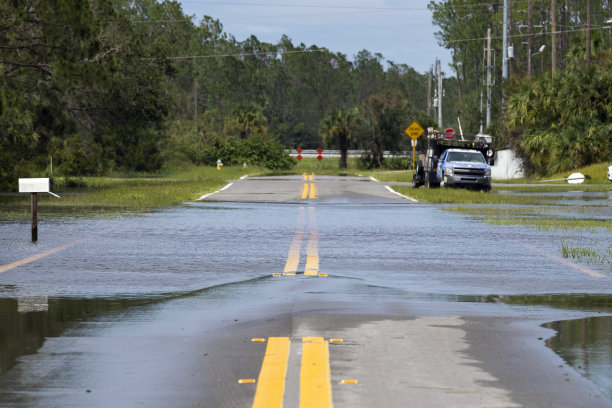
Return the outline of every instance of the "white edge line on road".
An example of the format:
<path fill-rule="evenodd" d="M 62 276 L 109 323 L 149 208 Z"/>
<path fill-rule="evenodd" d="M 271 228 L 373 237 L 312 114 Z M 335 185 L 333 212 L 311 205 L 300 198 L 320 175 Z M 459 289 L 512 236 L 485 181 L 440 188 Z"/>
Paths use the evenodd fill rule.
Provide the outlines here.
<path fill-rule="evenodd" d="M 389 186 L 385 186 L 386 189 L 392 193 L 397 195 L 405 199 L 407 199 L 413 202 L 420 202 L 417 200 L 402 194 L 396 191 Z"/>
<path fill-rule="evenodd" d="M 228 184 L 219 190 L 216 191 L 211 193 L 206 194 L 197 199 L 196 201 L 200 201 L 205 199 L 208 197 L 225 190 L 233 185 L 233 183 L 230 183 Z"/>
<path fill-rule="evenodd" d="M 369 177 L 373 182 L 377 182 L 379 181 L 375 178 L 371 176 Z"/>
<path fill-rule="evenodd" d="M 240 177 L 240 180 L 243 180 L 247 178 L 248 177 L 250 176 L 247 175 L 243 175 L 245 176 Z"/>
<path fill-rule="evenodd" d="M 584 266 L 575 263 L 569 260 L 549 253 L 537 247 L 526 242 L 521 241 L 514 239 L 509 239 L 524 247 L 532 250 L 542 255 L 574 269 L 591 276 L 597 278 L 606 278 L 609 276 L 604 275 Z"/>

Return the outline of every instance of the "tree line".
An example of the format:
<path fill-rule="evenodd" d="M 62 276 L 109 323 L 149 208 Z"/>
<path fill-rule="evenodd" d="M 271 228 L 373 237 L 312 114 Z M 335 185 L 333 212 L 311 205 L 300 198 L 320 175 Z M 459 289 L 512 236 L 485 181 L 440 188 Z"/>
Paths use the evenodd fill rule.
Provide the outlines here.
<path fill-rule="evenodd" d="M 260 41 L 254 36 L 240 42 L 224 31 L 221 21 L 207 16 L 198 21 L 184 13 L 176 1 L 136 0 L 0 0 L 0 183 L 4 189 L 13 184 L 16 178 L 31 175 L 95 175 L 112 171 L 155 171 L 165 165 L 188 161 L 199 164 L 213 164 L 219 157 L 228 162 L 255 162 L 272 167 L 290 167 L 293 163 L 284 152 L 284 148 L 316 148 L 324 145 L 322 120 L 330 115 L 359 110 L 359 121 L 351 122 L 348 146 L 372 149 L 371 165 L 382 165 L 384 151 L 405 149 L 406 139 L 402 128 L 421 116 L 425 126 L 434 123 L 425 115 L 427 86 L 425 76 L 406 65 L 385 61 L 382 55 L 363 50 L 350 60 L 346 55 L 313 45 L 295 44 L 285 35 L 275 44 Z M 325 141 L 335 144 L 337 139 L 326 137 Z"/>
<path fill-rule="evenodd" d="M 612 160 L 612 10 L 612 0 L 508 0 L 508 43 L 511 47 L 508 62 L 508 78 L 502 78 L 502 58 L 503 0 L 484 2 L 477 0 L 430 1 L 434 22 L 439 28 L 437 38 L 441 44 L 452 51 L 452 68 L 455 74 L 447 79 L 456 85 L 452 92 L 460 102 L 455 113 L 472 129 L 484 121 L 480 107 L 481 95 L 486 94 L 485 85 L 487 66 L 483 50 L 488 29 L 492 32 L 492 47 L 497 63 L 491 68 L 495 84 L 492 89 L 492 121 L 486 131 L 495 136 L 498 145 L 505 144 L 514 149 L 523 159 L 527 171 L 540 174 L 568 170 L 593 163 Z"/>
<path fill-rule="evenodd" d="M 486 132 L 494 136 L 498 145 L 507 144 L 522 156 L 529 171 L 544 173 L 610 159 L 612 59 L 610 49 L 612 32 L 600 22 L 612 17 L 610 0 L 509 0 L 510 38 L 515 54 L 509 62 L 509 79 L 501 78 L 501 36 L 503 1 L 451 0 L 430 3 L 439 42 L 453 51 L 452 73 L 444 77 L 444 123 L 436 125 L 428 105 L 428 75 L 416 72 L 411 66 L 386 61 L 382 55 L 365 50 L 352 57 L 313 45 L 295 44 L 285 35 L 275 44 L 259 41 L 254 35 L 242 42 L 223 30 L 221 21 L 207 16 L 199 20 L 185 14 L 177 1 L 135 0 L 0 0 L 0 189 L 14 189 L 17 177 L 51 175 L 96 175 L 112 171 L 152 171 L 178 163 L 214 164 L 219 158 L 230 164 L 246 162 L 276 168 L 289 168 L 295 163 L 284 150 L 293 147 L 361 148 L 366 151 L 360 163 L 367 168 L 393 165 L 383 152 L 407 150 L 411 144 L 402 130 L 415 119 L 422 126 L 452 126 L 459 116 L 467 133 L 475 133 L 484 117 L 479 107 L 485 72 L 482 38 L 490 27 L 495 58 L 492 108 L 493 120 Z M 554 52 L 538 52 L 541 43 Z"/>

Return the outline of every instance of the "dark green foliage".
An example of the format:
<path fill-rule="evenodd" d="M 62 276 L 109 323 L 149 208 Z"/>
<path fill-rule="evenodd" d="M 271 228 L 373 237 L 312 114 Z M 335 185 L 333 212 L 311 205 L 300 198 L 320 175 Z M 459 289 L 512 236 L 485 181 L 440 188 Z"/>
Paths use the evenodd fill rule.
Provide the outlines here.
<path fill-rule="evenodd" d="M 245 163 L 248 165 L 260 165 L 272 169 L 284 170 L 289 169 L 296 164 L 296 160 L 289 155 L 278 141 L 260 134 L 254 134 L 247 139 L 242 139 L 234 137 L 213 137 L 208 146 L 201 149 L 201 155 L 198 159 L 199 163 L 210 165 L 215 165 L 219 159 L 226 165 L 241 165 Z"/>
<path fill-rule="evenodd" d="M 384 148 L 397 150 L 403 147 L 405 136 L 396 129 L 402 129 L 418 116 L 425 118 L 427 79 L 408 66 L 385 62 L 382 56 L 363 50 L 352 63 L 345 55 L 315 46 L 295 45 L 285 36 L 276 44 L 263 43 L 253 36 L 242 42 L 225 33 L 219 21 L 207 16 L 198 22 L 184 14 L 178 2 L 166 0 L 0 0 L 0 189 L 15 189 L 17 177 L 102 174 L 111 170 L 134 171 L 155 171 L 166 163 L 186 161 L 214 165 L 219 157 L 227 164 L 251 163 L 284 170 L 295 163 L 283 149 L 296 147 L 313 148 L 324 146 L 319 130 L 322 117 L 329 111 L 355 112 L 355 124 L 367 116 L 363 108 L 372 95 L 396 93 L 396 103 L 414 107 L 406 118 L 398 114 L 385 120 L 397 123 L 386 123 Z M 370 129 L 355 127 L 355 138 L 342 145 L 370 149 Z"/>
<path fill-rule="evenodd" d="M 479 108 L 480 95 L 486 92 L 484 82 L 486 75 L 483 50 L 488 27 L 492 32 L 492 50 L 498 61 L 491 70 L 493 78 L 492 115 L 494 119 L 485 133 L 493 134 L 498 145 L 507 144 L 522 157 L 528 171 L 543 174 L 566 171 L 590 164 L 612 159 L 612 51 L 612 30 L 601 24 L 609 17 L 612 6 L 611 0 L 592 0 L 590 36 L 586 35 L 586 1 L 557 1 L 554 11 L 550 1 L 514 1 L 509 9 L 509 44 L 514 46 L 514 58 L 508 59 L 508 78 L 504 81 L 501 74 L 503 1 L 484 2 L 477 0 L 443 0 L 430 2 L 434 23 L 440 28 L 436 35 L 441 45 L 453 51 L 453 81 L 445 80 L 447 100 L 461 100 L 454 110 L 451 119 L 460 114 L 466 133 L 473 132 L 483 118 Z M 530 37 L 527 17 L 530 3 L 533 25 Z M 556 22 L 554 47 L 551 21 L 554 14 Z M 590 38 L 591 57 L 587 58 L 587 38 Z M 552 48 L 556 51 L 556 63 L 553 68 Z M 454 87 L 450 90 L 446 85 L 452 83 Z M 538 51 L 544 45 L 543 52 Z"/>
<path fill-rule="evenodd" d="M 508 102 L 508 126 L 520 148 L 528 159 L 529 169 L 538 174 L 544 174 L 565 171 L 612 159 L 612 63 L 603 61 L 599 66 L 574 66 L 554 75 L 547 74 L 530 83 L 525 81 L 514 93 Z"/>

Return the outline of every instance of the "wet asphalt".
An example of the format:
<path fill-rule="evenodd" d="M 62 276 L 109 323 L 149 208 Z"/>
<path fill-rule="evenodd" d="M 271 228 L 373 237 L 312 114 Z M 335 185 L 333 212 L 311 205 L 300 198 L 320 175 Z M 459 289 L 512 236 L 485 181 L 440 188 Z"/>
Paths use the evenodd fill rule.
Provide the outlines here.
<path fill-rule="evenodd" d="M 334 407 L 365 407 L 442 406 L 612 406 L 609 391 L 578 372 L 545 344 L 556 332 L 541 325 L 549 322 L 611 315 L 608 308 L 564 308 L 503 303 L 504 297 L 523 295 L 610 295 L 612 289 L 606 269 L 565 260 L 547 232 L 516 226 L 490 226 L 467 216 L 396 195 L 383 184 L 364 178 L 314 176 L 312 180 L 299 176 L 242 179 L 200 201 L 149 214 L 108 219 L 42 219 L 37 244 L 30 243 L 28 223 L 3 221 L 0 229 L 0 313 L 0 407 L 131 407 L 252 407 L 258 383 L 238 383 L 242 379 L 258 379 L 269 337 L 288 337 L 291 344 L 285 380 L 284 407 L 299 407 L 301 358 L 304 338 L 343 339 L 329 344 L 329 370 Z"/>

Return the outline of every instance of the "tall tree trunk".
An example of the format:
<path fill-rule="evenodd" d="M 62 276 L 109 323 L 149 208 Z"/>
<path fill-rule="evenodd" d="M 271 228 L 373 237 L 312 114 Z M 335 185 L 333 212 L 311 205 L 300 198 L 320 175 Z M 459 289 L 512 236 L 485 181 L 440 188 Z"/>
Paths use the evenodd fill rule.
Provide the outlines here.
<path fill-rule="evenodd" d="M 551 21 L 552 27 L 551 25 L 552 30 L 551 41 L 551 71 L 554 75 L 556 71 L 557 61 L 557 36 L 556 29 L 557 31 L 556 16 L 557 12 L 556 7 L 556 0 L 551 0 Z"/>
<path fill-rule="evenodd" d="M 587 0 L 586 9 L 586 64 L 588 65 L 590 64 L 591 56 L 591 10 L 592 0 Z"/>
<path fill-rule="evenodd" d="M 462 96 L 463 98 L 462 91 L 462 86 L 461 79 L 459 71 L 459 69 L 456 63 L 455 64 L 454 62 L 453 67 L 456 73 L 457 81 L 458 95 L 458 99 L 460 106 L 462 103 Z"/>
<path fill-rule="evenodd" d="M 541 13 L 541 21 L 543 25 L 546 20 L 549 13 L 548 13 L 546 9 L 546 4 L 551 1 L 549 0 L 542 0 Z M 546 69 L 545 58 L 544 54 L 539 55 L 540 63 L 540 73 L 544 73 Z M 541 28 L 540 43 L 541 44 L 546 44 L 546 33 L 543 28 L 542 30 Z"/>
<path fill-rule="evenodd" d="M 562 4 L 560 18 L 561 26 L 565 29 L 561 30 L 560 41 L 561 42 L 560 47 L 560 51 L 562 56 L 566 55 L 568 48 L 568 36 L 569 34 L 567 28 L 569 24 L 567 5 L 567 0 L 562 0 Z M 560 62 L 560 68 L 563 69 L 565 68 L 565 60 L 563 57 Z"/>
<path fill-rule="evenodd" d="M 377 166 L 380 168 L 382 167 L 383 156 L 384 152 L 382 146 L 382 144 L 378 138 L 377 137 L 374 141 L 374 152 Z"/>
<path fill-rule="evenodd" d="M 340 161 L 340 168 L 342 169 L 346 169 L 347 167 L 347 162 L 348 140 L 348 136 L 346 133 L 342 132 L 338 135 L 339 140 L 340 154 L 341 154 Z"/>

